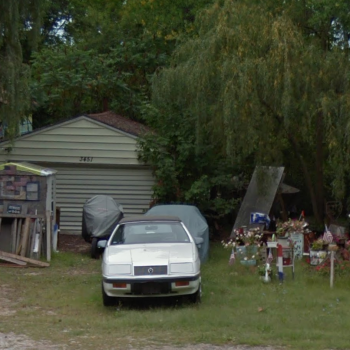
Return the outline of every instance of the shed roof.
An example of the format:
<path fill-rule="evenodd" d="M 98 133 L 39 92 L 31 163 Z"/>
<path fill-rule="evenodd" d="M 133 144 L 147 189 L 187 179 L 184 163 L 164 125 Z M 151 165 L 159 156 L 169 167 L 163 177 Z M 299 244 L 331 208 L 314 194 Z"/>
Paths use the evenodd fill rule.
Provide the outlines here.
<path fill-rule="evenodd" d="M 47 168 L 42 167 L 38 165 L 25 162 L 17 162 L 19 163 L 12 162 L 8 162 L 10 163 L 6 163 L 0 164 L 0 170 L 5 170 L 11 167 L 11 166 L 16 168 L 17 170 L 27 172 L 34 173 L 32 174 L 43 176 L 47 176 L 55 174 L 57 171 L 53 169 Z"/>

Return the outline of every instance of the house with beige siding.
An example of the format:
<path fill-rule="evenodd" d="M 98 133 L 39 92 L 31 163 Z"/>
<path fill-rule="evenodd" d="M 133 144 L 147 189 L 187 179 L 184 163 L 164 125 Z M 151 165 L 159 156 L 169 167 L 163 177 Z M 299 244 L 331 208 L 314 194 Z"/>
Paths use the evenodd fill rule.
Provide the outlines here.
<path fill-rule="evenodd" d="M 8 141 L 0 142 L 0 163 L 15 162 L 28 162 L 56 170 L 56 204 L 60 209 L 60 232 L 81 233 L 82 212 L 83 206 L 86 200 L 98 194 L 110 195 L 123 206 L 125 215 L 141 214 L 148 209 L 152 196 L 152 188 L 154 181 L 150 167 L 140 162 L 137 155 L 137 139 L 147 131 L 147 127 L 141 124 L 110 112 L 78 116 L 62 122 L 30 132 L 15 139 L 12 144 Z"/>

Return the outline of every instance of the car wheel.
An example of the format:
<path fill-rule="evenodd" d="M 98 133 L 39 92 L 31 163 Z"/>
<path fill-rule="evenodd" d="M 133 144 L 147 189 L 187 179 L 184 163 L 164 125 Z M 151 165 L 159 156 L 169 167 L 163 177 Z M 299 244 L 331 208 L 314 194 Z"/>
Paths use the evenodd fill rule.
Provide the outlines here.
<path fill-rule="evenodd" d="M 91 258 L 95 259 L 99 259 L 100 255 L 100 252 L 98 246 L 97 247 L 98 242 L 98 238 L 94 237 L 92 240 L 91 247 Z"/>
<path fill-rule="evenodd" d="M 103 305 L 106 306 L 112 306 L 116 305 L 117 301 L 117 298 L 111 297 L 106 294 L 104 290 L 103 283 L 102 281 L 102 291 Z"/>
<path fill-rule="evenodd" d="M 200 284 L 198 289 L 194 294 L 190 295 L 190 301 L 195 304 L 199 304 L 201 301 L 201 297 L 202 293 L 201 284 Z"/>

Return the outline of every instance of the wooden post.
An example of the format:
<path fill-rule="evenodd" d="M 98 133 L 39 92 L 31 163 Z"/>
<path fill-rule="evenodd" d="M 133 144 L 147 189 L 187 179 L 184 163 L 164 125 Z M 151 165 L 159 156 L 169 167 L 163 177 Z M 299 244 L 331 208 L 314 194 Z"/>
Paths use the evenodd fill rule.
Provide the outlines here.
<path fill-rule="evenodd" d="M 29 257 L 32 258 L 34 257 L 34 249 L 36 237 L 36 231 L 37 223 L 38 219 L 35 219 L 32 226 L 31 233 L 31 239 L 30 248 Z"/>
<path fill-rule="evenodd" d="M 279 281 L 282 283 L 284 279 L 283 266 L 283 249 L 281 244 L 277 244 L 278 262 L 278 269 Z"/>
<path fill-rule="evenodd" d="M 333 287 L 334 277 L 334 252 L 332 249 L 331 253 L 330 262 L 331 262 L 330 271 L 330 285 L 331 289 Z"/>
<path fill-rule="evenodd" d="M 11 229 L 11 233 L 12 243 L 11 252 L 14 253 L 16 252 L 16 248 L 17 234 L 17 218 L 14 218 L 13 221 Z"/>
<path fill-rule="evenodd" d="M 50 211 L 46 211 L 46 231 L 45 229 L 46 237 L 46 255 L 47 261 L 50 261 L 51 259 L 51 234 L 52 236 L 51 227 L 51 213 Z"/>
<path fill-rule="evenodd" d="M 22 224 L 23 219 L 18 219 L 17 229 L 16 240 L 16 248 L 15 253 L 18 254 L 20 253 L 21 245 L 20 247 L 21 240 Z"/>
<path fill-rule="evenodd" d="M 23 234 L 21 244 L 21 250 L 20 255 L 22 256 L 26 256 L 27 247 L 29 235 L 29 231 L 31 219 L 27 217 L 25 220 L 23 227 Z"/>

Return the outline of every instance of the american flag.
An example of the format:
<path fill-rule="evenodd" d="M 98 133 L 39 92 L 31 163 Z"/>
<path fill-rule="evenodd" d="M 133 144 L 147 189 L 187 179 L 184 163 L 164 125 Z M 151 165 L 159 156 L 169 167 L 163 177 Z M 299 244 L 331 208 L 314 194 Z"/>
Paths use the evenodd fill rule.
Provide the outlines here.
<path fill-rule="evenodd" d="M 273 260 L 273 256 L 272 251 L 270 248 L 269 251 L 266 261 L 266 263 L 272 264 L 271 263 Z"/>
<path fill-rule="evenodd" d="M 327 243 L 331 243 L 333 240 L 333 236 L 332 234 L 328 229 L 326 225 L 325 230 L 323 236 L 323 241 Z"/>
<path fill-rule="evenodd" d="M 229 265 L 233 265 L 235 261 L 235 257 L 234 250 L 233 248 L 229 259 Z"/>

